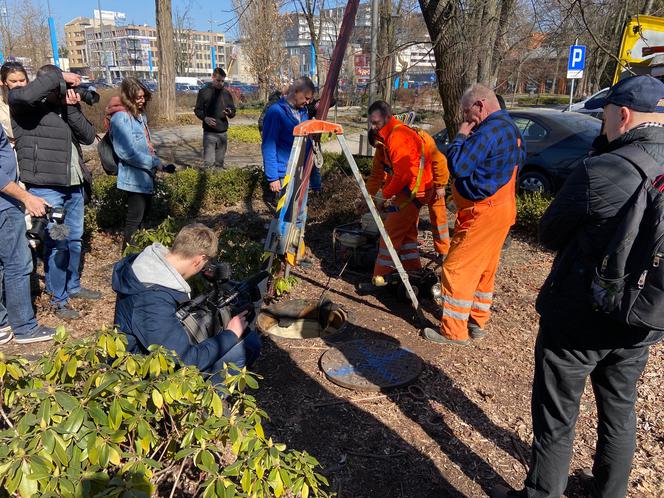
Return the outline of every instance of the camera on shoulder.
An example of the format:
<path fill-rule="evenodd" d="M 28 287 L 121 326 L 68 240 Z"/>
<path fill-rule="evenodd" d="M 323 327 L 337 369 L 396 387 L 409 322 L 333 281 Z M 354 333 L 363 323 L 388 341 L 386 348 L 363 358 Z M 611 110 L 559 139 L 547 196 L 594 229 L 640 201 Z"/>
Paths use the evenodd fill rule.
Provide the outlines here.
<path fill-rule="evenodd" d="M 231 266 L 226 263 L 215 261 L 209 263 L 202 273 L 212 287 L 210 291 L 182 304 L 178 309 L 176 314 L 186 331 L 192 344 L 197 344 L 223 331 L 233 317 L 247 311 L 246 318 L 250 328 L 256 317 L 256 311 L 261 307 L 263 298 L 267 291 L 267 284 L 270 274 L 266 271 L 259 272 L 242 281 L 231 280 Z"/>

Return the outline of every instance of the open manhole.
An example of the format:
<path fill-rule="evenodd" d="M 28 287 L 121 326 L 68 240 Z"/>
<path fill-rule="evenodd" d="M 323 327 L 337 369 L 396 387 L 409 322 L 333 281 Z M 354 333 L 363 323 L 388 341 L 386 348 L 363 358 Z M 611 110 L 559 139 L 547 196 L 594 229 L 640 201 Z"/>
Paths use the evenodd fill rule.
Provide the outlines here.
<path fill-rule="evenodd" d="M 296 339 L 308 339 L 321 337 L 325 338 L 341 331 L 347 323 L 348 319 L 346 311 L 340 306 L 328 300 L 320 301 L 300 299 L 277 303 L 263 309 L 257 317 L 257 329 L 263 333 L 283 338 Z"/>
<path fill-rule="evenodd" d="M 320 366 L 327 378 L 332 382 L 346 388 L 363 391 L 379 391 L 407 384 L 415 380 L 422 370 L 422 360 L 413 352 L 402 347 L 397 343 L 384 340 L 356 340 L 339 344 L 325 352 L 321 357 Z"/>

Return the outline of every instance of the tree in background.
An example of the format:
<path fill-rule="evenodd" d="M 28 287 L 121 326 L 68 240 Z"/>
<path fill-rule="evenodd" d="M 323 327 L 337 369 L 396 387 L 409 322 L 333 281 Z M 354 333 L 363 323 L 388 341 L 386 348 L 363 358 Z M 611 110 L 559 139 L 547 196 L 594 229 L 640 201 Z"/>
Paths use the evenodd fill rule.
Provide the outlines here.
<path fill-rule="evenodd" d="M 176 47 L 175 54 L 175 68 L 177 76 L 186 76 L 186 69 L 190 65 L 194 55 L 194 39 L 191 16 L 192 6 L 192 2 L 190 1 L 182 5 L 176 7 L 174 17 L 175 43 Z"/>
<path fill-rule="evenodd" d="M 271 88 L 279 87 L 279 71 L 285 61 L 284 36 L 286 25 L 285 18 L 280 12 L 281 5 L 272 0 L 255 0 L 248 2 L 241 0 L 234 0 L 234 6 L 237 16 L 243 49 L 247 55 L 251 72 L 255 75 L 260 88 L 261 97 L 266 101 Z"/>
<path fill-rule="evenodd" d="M 2 50 L 5 57 L 24 57 L 30 60 L 29 69 L 34 72 L 43 65 L 51 62 L 52 53 L 47 14 L 40 4 L 29 0 L 21 1 L 15 0 L 11 2 L 6 2 L 2 7 L 2 12 L 0 16 L 0 35 L 2 43 Z"/>
<path fill-rule="evenodd" d="M 160 118 L 169 122 L 175 120 L 175 65 L 174 42 L 174 35 L 171 0 L 155 0 L 156 12 L 157 46 L 159 53 L 159 69 L 158 73 L 159 81 L 159 114 Z"/>

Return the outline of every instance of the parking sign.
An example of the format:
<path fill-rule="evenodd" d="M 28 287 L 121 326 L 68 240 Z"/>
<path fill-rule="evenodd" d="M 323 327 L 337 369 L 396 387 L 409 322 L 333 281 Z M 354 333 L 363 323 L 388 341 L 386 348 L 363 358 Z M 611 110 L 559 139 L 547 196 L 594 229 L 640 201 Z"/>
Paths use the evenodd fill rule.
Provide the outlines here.
<path fill-rule="evenodd" d="M 572 45 L 569 52 L 567 76 L 568 79 L 578 79 L 583 77 L 585 62 L 586 47 L 579 45 Z"/>

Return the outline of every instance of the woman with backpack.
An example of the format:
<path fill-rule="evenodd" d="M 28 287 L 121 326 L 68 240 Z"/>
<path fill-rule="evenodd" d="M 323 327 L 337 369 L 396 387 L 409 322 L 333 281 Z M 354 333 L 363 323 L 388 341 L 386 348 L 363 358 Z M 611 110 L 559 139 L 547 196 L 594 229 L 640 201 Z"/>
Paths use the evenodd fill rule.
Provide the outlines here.
<path fill-rule="evenodd" d="M 105 126 L 109 133 L 113 149 L 118 159 L 117 188 L 127 192 L 127 213 L 124 231 L 123 249 L 131 242 L 133 234 L 141 227 L 149 211 L 154 191 L 154 182 L 156 171 L 174 172 L 175 166 L 171 164 L 166 165 L 156 156 L 149 131 L 145 109 L 151 98 L 151 92 L 136 78 L 126 77 L 121 84 L 121 95 L 111 98 L 106 109 Z"/>

